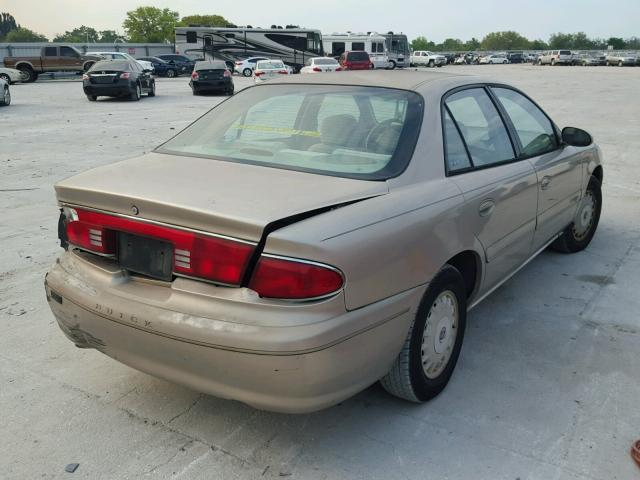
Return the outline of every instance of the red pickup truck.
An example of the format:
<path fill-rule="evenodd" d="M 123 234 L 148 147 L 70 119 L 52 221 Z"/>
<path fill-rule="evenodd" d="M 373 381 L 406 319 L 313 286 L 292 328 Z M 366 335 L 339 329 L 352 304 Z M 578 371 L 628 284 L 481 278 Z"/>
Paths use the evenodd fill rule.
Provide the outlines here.
<path fill-rule="evenodd" d="M 79 72 L 81 73 L 87 70 L 97 61 L 102 60 L 102 57 L 95 55 L 83 55 L 78 50 L 73 47 L 65 45 L 52 45 L 43 47 L 40 56 L 34 57 L 4 57 L 4 66 L 8 68 L 14 68 L 23 71 L 28 77 L 27 82 L 31 82 L 35 81 L 40 73 L 57 72 L 62 71 Z"/>

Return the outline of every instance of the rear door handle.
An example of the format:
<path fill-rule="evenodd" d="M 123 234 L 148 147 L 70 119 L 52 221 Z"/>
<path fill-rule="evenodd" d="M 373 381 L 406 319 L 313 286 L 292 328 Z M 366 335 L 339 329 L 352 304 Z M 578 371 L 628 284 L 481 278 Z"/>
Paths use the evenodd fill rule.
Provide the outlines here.
<path fill-rule="evenodd" d="M 495 207 L 495 202 L 492 200 L 485 200 L 480 204 L 478 213 L 482 217 L 487 217 L 491 215 Z"/>
<path fill-rule="evenodd" d="M 551 177 L 547 176 L 543 177 L 540 183 L 540 186 L 542 190 L 546 190 L 549 186 L 551 182 Z"/>

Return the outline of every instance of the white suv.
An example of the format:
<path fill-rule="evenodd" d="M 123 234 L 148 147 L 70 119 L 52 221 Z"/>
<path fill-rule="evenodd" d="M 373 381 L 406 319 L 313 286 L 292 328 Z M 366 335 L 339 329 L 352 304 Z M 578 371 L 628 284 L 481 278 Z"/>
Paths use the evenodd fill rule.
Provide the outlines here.
<path fill-rule="evenodd" d="M 538 65 L 558 65 L 562 64 L 565 65 L 572 65 L 573 61 L 573 53 L 569 50 L 553 50 L 544 52 L 539 56 L 538 61 Z"/>

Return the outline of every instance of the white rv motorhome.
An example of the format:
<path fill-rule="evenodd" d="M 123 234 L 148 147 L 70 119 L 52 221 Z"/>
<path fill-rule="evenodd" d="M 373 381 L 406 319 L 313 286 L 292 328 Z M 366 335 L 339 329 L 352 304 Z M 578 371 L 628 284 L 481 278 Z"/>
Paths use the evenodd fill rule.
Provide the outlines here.
<path fill-rule="evenodd" d="M 399 68 L 409 66 L 410 52 L 408 39 L 406 35 L 401 33 L 397 34 L 391 31 L 385 34 L 381 34 L 386 40 L 386 47 L 391 69 L 398 67 Z"/>
<path fill-rule="evenodd" d="M 374 33 L 349 33 L 335 33 L 322 36 L 323 45 L 326 55 L 338 58 L 344 51 L 364 51 L 368 53 L 375 68 L 391 68 L 389 61 L 386 45 L 386 38 L 380 34 Z"/>
<path fill-rule="evenodd" d="M 272 59 L 280 59 L 296 71 L 303 67 L 310 57 L 324 56 L 321 34 L 319 30 L 294 28 L 288 29 L 277 28 L 271 29 L 251 28 L 175 27 L 175 48 L 178 53 L 193 57 L 203 57 L 207 59 L 223 60 L 232 65 L 238 60 L 242 60 L 251 57 L 264 57 Z"/>

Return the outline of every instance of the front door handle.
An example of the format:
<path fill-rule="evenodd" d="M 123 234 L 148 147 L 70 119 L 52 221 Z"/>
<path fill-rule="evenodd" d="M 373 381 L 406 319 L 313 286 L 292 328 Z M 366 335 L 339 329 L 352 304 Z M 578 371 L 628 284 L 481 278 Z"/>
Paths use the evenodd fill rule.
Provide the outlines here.
<path fill-rule="evenodd" d="M 491 215 L 495 207 L 495 202 L 492 200 L 485 200 L 480 204 L 478 213 L 482 217 L 487 217 Z"/>
<path fill-rule="evenodd" d="M 551 177 L 547 176 L 546 176 L 544 177 L 543 177 L 540 183 L 540 186 L 542 190 L 547 190 L 551 182 Z"/>

